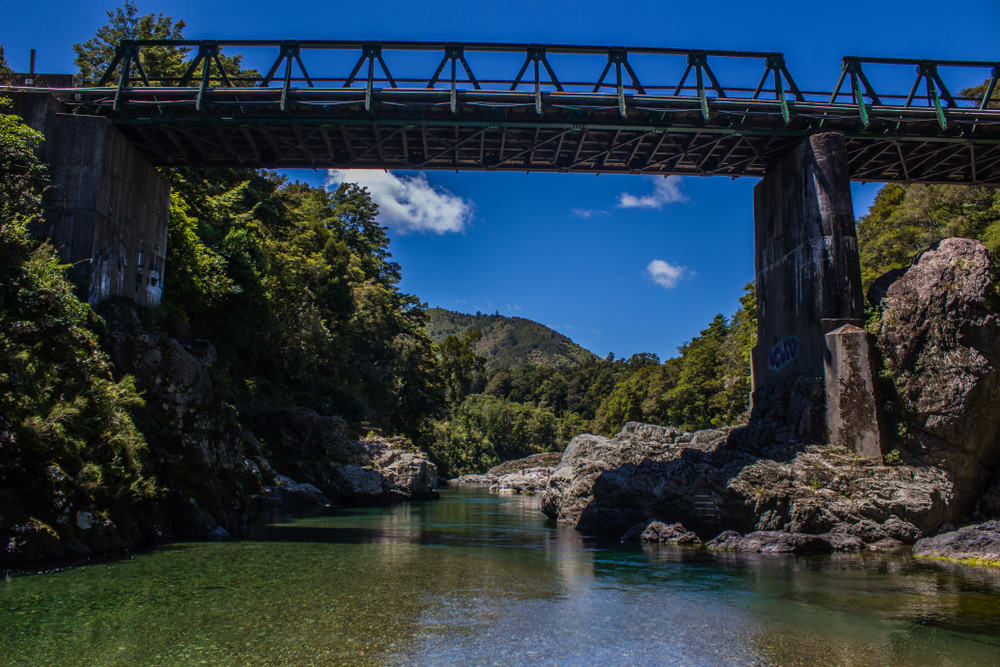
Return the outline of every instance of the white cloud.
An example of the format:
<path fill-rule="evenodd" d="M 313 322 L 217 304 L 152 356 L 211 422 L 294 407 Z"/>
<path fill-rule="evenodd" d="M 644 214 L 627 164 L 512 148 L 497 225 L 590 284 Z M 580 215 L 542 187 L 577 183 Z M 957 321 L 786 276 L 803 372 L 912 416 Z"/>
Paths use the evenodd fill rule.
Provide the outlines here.
<path fill-rule="evenodd" d="M 506 308 L 508 312 L 517 312 L 522 311 L 522 306 L 518 304 L 507 304 Z"/>
<path fill-rule="evenodd" d="M 684 266 L 673 265 L 663 260 L 653 259 L 646 268 L 647 273 L 651 280 L 662 287 L 669 289 L 676 287 L 679 281 L 686 278 L 692 277 L 696 275 Z"/>
<path fill-rule="evenodd" d="M 618 205 L 621 208 L 652 208 L 659 209 L 667 204 L 688 201 L 687 197 L 681 190 L 680 185 L 681 181 L 679 176 L 659 177 L 649 176 L 654 182 L 654 188 L 652 193 L 640 196 L 636 196 L 626 192 L 620 193 Z"/>
<path fill-rule="evenodd" d="M 608 215 L 609 211 L 598 209 L 575 208 L 571 209 L 571 214 L 576 217 L 587 219 L 600 216 Z"/>
<path fill-rule="evenodd" d="M 345 170 L 329 169 L 326 181 L 327 187 L 335 187 L 345 182 L 356 183 L 367 188 L 373 199 L 379 206 L 379 222 L 401 233 L 437 233 L 462 232 L 471 219 L 473 211 L 473 203 L 438 186 L 430 184 L 425 174 L 419 173 L 412 176 L 399 176 L 390 172 L 375 170 Z"/>

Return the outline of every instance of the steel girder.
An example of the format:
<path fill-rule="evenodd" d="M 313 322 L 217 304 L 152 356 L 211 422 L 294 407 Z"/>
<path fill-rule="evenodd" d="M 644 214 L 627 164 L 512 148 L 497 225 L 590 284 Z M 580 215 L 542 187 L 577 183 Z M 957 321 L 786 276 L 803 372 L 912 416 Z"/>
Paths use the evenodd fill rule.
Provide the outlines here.
<path fill-rule="evenodd" d="M 108 72 L 94 85 L 53 91 L 83 112 L 105 114 L 137 143 L 155 163 L 173 165 L 547 171 L 749 176 L 762 176 L 771 161 L 806 135 L 833 130 L 846 135 L 852 179 L 880 181 L 1000 183 L 1000 109 L 995 101 L 1000 64 L 988 62 L 901 60 L 845 57 L 832 93 L 800 89 L 779 53 L 547 45 L 372 42 L 164 41 L 123 42 Z M 193 57 L 183 78 L 158 80 L 142 67 L 145 48 L 189 49 Z M 276 50 L 273 64 L 265 74 L 225 72 L 219 54 L 253 48 Z M 908 90 L 876 90 L 869 76 L 871 67 L 915 67 L 916 76 Z M 305 55 L 321 52 L 357 53 L 353 66 L 342 74 L 318 76 Z M 979 72 L 986 84 L 980 97 L 961 97 L 941 74 L 957 68 Z M 505 77 L 474 70 L 474 57 L 511 53 L 519 67 Z M 720 62 L 757 65 L 763 73 L 748 83 L 725 78 Z M 441 54 L 425 76 L 399 75 L 421 51 Z M 575 60 L 597 56 L 604 65 L 583 78 Z"/>

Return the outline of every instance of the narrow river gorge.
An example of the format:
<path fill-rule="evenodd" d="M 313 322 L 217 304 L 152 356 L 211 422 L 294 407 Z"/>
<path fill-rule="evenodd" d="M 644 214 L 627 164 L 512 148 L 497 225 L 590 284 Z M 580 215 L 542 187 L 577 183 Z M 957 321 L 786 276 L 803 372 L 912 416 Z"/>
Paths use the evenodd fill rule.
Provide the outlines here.
<path fill-rule="evenodd" d="M 440 501 L 358 510 L 262 526 L 245 540 L 172 544 L 123 559 L 89 564 L 46 573 L 10 575 L 0 585 L 0 652 L 3 664 L 469 664 L 888 664 L 994 665 L 1000 655 L 1000 572 L 886 556 L 761 557 L 664 546 L 629 547 L 599 543 L 544 519 L 535 496 L 495 496 L 479 490 L 445 490 Z"/>

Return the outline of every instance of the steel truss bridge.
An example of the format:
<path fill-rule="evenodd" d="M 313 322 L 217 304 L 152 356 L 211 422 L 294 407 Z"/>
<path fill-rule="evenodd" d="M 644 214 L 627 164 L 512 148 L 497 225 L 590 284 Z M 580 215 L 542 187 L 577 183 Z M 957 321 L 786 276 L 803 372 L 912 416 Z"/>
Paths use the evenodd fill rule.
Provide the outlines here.
<path fill-rule="evenodd" d="M 824 92 L 799 88 L 781 53 L 527 44 L 327 41 L 163 41 L 123 41 L 102 80 L 71 88 L 50 90 L 81 113 L 106 115 L 157 164 L 289 168 L 443 169 L 749 176 L 763 176 L 769 164 L 803 136 L 834 130 L 846 136 L 851 177 L 856 180 L 1000 184 L 1000 62 L 942 61 L 845 57 Z M 146 70 L 153 49 L 180 49 L 190 63 L 182 77 L 158 78 Z M 222 55 L 246 54 L 267 49 L 271 66 L 265 73 L 225 71 Z M 966 87 L 985 82 L 976 96 L 962 96 L 953 77 L 964 72 Z M 894 83 L 875 88 L 876 71 Z"/>

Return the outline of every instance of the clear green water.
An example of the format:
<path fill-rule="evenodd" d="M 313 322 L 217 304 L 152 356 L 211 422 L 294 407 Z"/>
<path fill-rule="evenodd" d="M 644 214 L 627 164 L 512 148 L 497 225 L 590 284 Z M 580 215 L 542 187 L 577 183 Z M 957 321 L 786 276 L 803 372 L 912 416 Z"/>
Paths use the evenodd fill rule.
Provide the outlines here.
<path fill-rule="evenodd" d="M 0 664 L 547 664 L 936 664 L 955 665 L 1000 664 L 1000 572 L 871 556 L 752 558 L 667 547 L 628 548 L 596 544 L 546 522 L 533 498 L 492 496 L 470 491 L 446 491 L 440 501 L 357 511 L 263 527 L 249 539 L 232 542 L 176 544 L 122 560 L 0 580 Z"/>

